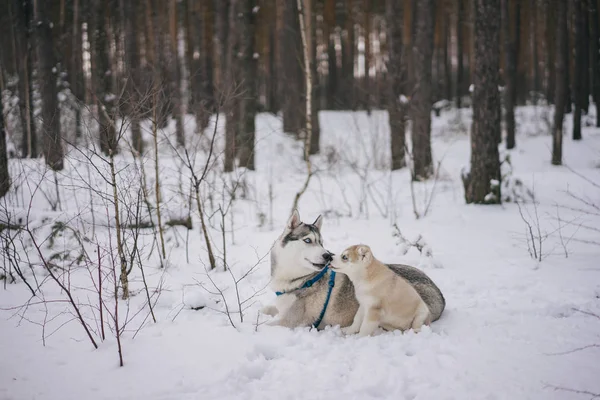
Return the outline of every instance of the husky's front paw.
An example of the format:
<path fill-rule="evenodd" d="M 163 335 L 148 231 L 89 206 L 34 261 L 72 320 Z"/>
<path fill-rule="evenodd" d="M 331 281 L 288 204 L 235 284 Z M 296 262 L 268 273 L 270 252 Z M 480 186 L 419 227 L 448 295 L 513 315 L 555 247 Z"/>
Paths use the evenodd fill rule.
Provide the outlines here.
<path fill-rule="evenodd" d="M 278 310 L 275 306 L 271 305 L 267 306 L 266 306 L 261 309 L 261 313 L 267 315 L 274 317 L 275 316 L 278 314 Z"/>
<path fill-rule="evenodd" d="M 358 333 L 359 329 L 355 329 L 354 327 L 350 326 L 342 328 L 341 327 L 341 332 L 345 335 L 350 335 Z"/>

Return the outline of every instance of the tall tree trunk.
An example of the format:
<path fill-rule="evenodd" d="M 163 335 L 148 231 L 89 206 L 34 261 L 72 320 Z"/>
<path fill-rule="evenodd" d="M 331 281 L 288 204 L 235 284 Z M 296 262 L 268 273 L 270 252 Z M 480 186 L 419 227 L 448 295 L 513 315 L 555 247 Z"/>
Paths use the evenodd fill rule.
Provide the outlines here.
<path fill-rule="evenodd" d="M 85 100 L 85 89 L 83 65 L 83 41 L 81 29 L 82 23 L 82 11 L 81 0 L 73 0 L 73 26 L 71 39 L 72 41 L 72 50 L 70 62 L 70 82 L 71 90 L 78 104 L 75 105 L 75 111 L 76 139 L 80 141 L 82 134 L 81 123 L 81 105 Z"/>
<path fill-rule="evenodd" d="M 593 99 L 596 107 L 596 126 L 600 128 L 600 65 L 599 44 L 600 40 L 599 23 L 598 19 L 599 17 L 598 11 L 599 3 L 597 0 L 590 0 L 590 42 L 591 64 L 592 78 L 591 87 Z"/>
<path fill-rule="evenodd" d="M 15 22 L 15 36 L 17 40 L 16 47 L 17 68 L 20 72 L 18 87 L 19 93 L 19 105 L 21 124 L 23 132 L 21 144 L 21 156 L 34 158 L 38 157 L 36 128 L 34 116 L 33 95 L 33 60 L 35 47 L 35 43 L 31 25 L 33 17 L 33 0 L 14 0 Z"/>
<path fill-rule="evenodd" d="M 317 101 L 316 101 L 318 93 L 317 76 L 316 22 L 317 22 L 315 6 L 315 0 L 304 0 L 304 5 L 303 9 L 305 13 L 306 39 L 308 50 L 311 79 L 311 98 L 310 105 L 311 109 L 310 113 L 311 121 L 311 137 L 309 151 L 309 155 L 317 154 L 320 149 L 320 128 Z"/>
<path fill-rule="evenodd" d="M 590 13 L 589 11 L 590 7 L 590 3 L 595 0 L 582 0 L 582 17 L 583 21 L 582 28 L 583 41 L 582 52 L 582 65 L 581 70 L 582 80 L 581 91 L 580 95 L 582 112 L 587 115 L 589 112 L 589 96 L 591 91 L 590 80 L 590 34 L 589 29 L 590 23 L 589 19 Z"/>
<path fill-rule="evenodd" d="M 371 82 L 370 74 L 369 73 L 371 66 L 372 51 L 371 50 L 371 41 L 370 39 L 372 27 L 372 15 L 371 11 L 372 7 L 372 0 L 364 0 L 363 9 L 364 49 L 364 93 L 364 107 L 370 114 L 373 104 Z"/>
<path fill-rule="evenodd" d="M 95 102 L 98 108 L 98 114 L 100 150 L 106 155 L 117 153 L 117 137 L 113 119 L 115 115 L 114 104 L 116 100 L 116 96 L 113 92 L 113 83 L 111 65 L 109 61 L 109 46 L 106 23 L 108 7 L 102 0 L 92 0 L 92 8 L 90 18 L 90 27 L 89 32 L 91 33 L 93 50 L 92 74 Z M 35 0 L 41 2 L 41 0 Z"/>
<path fill-rule="evenodd" d="M 553 130 L 552 164 L 561 166 L 562 160 L 563 122 L 565 110 L 565 104 L 567 100 L 567 83 L 566 74 L 568 58 L 567 57 L 568 38 L 567 23 L 567 6 L 566 2 L 557 2 L 556 5 L 556 49 L 555 70 L 556 88 L 554 101 L 555 105 L 554 123 Z"/>
<path fill-rule="evenodd" d="M 403 21 L 403 4 L 395 0 L 386 0 L 386 20 L 388 47 L 389 57 L 387 65 L 387 87 L 388 91 L 387 102 L 387 108 L 390 128 L 391 144 L 391 167 L 392 171 L 400 169 L 406 166 L 405 156 L 406 102 L 401 100 L 403 84 L 403 82 L 406 78 L 406 73 L 405 62 L 403 58 L 403 27 L 395 21 Z"/>
<path fill-rule="evenodd" d="M 416 20 L 416 29 L 414 38 L 413 55 L 415 71 L 415 85 L 411 102 L 411 115 L 413 123 L 412 131 L 413 157 L 413 180 L 420 180 L 427 179 L 433 172 L 431 149 L 431 119 L 432 97 L 432 80 L 433 28 L 434 11 L 435 0 L 421 0 L 417 3 Z"/>
<path fill-rule="evenodd" d="M 445 23 L 444 38 L 444 49 L 443 53 L 444 71 L 445 98 L 449 101 L 453 100 L 452 99 L 452 63 L 450 54 L 451 50 L 452 37 L 451 26 L 451 18 L 448 14 L 444 18 Z M 451 11 L 446 9 L 445 12 Z"/>
<path fill-rule="evenodd" d="M 573 118 L 573 140 L 582 140 L 581 127 L 581 119 L 583 103 L 583 97 L 585 92 L 584 87 L 584 76 L 586 69 L 584 64 L 585 60 L 585 48 L 588 44 L 584 42 L 585 38 L 584 27 L 584 10 L 585 0 L 574 0 L 575 24 L 575 72 L 573 78 L 573 95 L 575 106 Z"/>
<path fill-rule="evenodd" d="M 257 110 L 257 81 L 258 59 L 255 55 L 256 45 L 256 11 L 257 0 L 242 0 L 242 7 L 240 15 L 241 20 L 239 25 L 240 29 L 241 47 L 240 51 L 241 57 L 240 62 L 242 72 L 241 117 L 242 124 L 239 139 L 238 154 L 240 167 L 244 167 L 250 170 L 255 170 L 255 156 L 254 152 L 255 136 L 255 121 Z"/>
<path fill-rule="evenodd" d="M 505 120 L 507 136 L 506 139 L 506 148 L 511 149 L 515 147 L 515 133 L 516 129 L 515 114 L 515 107 L 517 76 L 515 44 L 516 32 L 511 32 L 511 26 L 517 26 L 513 23 L 511 24 L 509 4 L 510 0 L 502 0 L 502 22 L 505 44 L 504 48 L 505 54 L 505 66 L 504 70 L 505 86 L 504 98 L 505 108 Z"/>
<path fill-rule="evenodd" d="M 170 72 L 171 98 L 173 115 L 176 123 L 176 134 L 177 146 L 185 147 L 185 137 L 183 123 L 183 113 L 181 87 L 181 73 L 178 48 L 178 33 L 177 0 L 169 0 L 169 26 L 170 48 L 169 54 Z"/>
<path fill-rule="evenodd" d="M 501 124 L 500 107 L 500 95 L 498 89 L 499 78 L 500 28 L 500 0 L 476 0 L 475 9 L 475 58 L 473 104 L 473 126 L 471 136 L 471 160 L 470 171 L 467 175 L 463 175 L 463 182 L 465 186 L 465 198 L 467 203 L 492 204 L 501 203 L 500 183 L 501 179 L 499 156 L 497 142 Z"/>
<path fill-rule="evenodd" d="M 457 22 L 456 28 L 457 56 L 457 70 L 455 88 L 456 108 L 462 108 L 462 101 L 464 82 L 464 35 L 465 1 L 467 0 L 457 0 L 458 8 L 456 20 Z"/>
<path fill-rule="evenodd" d="M 239 2 L 244 0 L 230 0 L 227 17 L 229 29 L 226 40 L 226 71 L 225 75 L 224 88 L 226 95 L 221 95 L 224 99 L 224 108 L 226 116 L 225 148 L 224 161 L 224 172 L 234 171 L 236 154 L 236 139 L 237 135 L 240 130 L 240 100 L 237 88 L 239 77 L 239 64 L 236 56 L 238 53 L 240 36 L 237 29 L 239 25 L 237 22 L 237 15 L 239 7 Z M 221 13 L 218 18 L 222 18 Z M 281 7 L 278 3 L 277 7 Z"/>
<path fill-rule="evenodd" d="M 38 81 L 42 102 L 41 119 L 43 150 L 46 163 L 52 170 L 62 170 L 64 166 L 63 157 L 63 152 L 60 129 L 60 112 L 57 95 L 57 64 L 54 51 L 53 34 L 53 26 L 57 26 L 56 21 L 51 21 L 46 1 L 40 0 L 36 0 L 35 9 L 35 13 L 37 37 L 37 49 L 39 65 L 38 74 Z"/>
<path fill-rule="evenodd" d="M 334 109 L 338 108 L 337 99 L 338 88 L 337 63 L 334 32 L 335 34 L 335 0 L 326 0 L 324 3 L 323 17 L 324 21 L 324 27 L 323 31 L 324 41 L 327 46 L 327 80 L 326 91 L 327 109 Z"/>
<path fill-rule="evenodd" d="M 139 11 L 137 0 L 125 0 L 123 2 L 125 21 L 125 38 L 126 50 L 125 55 L 128 74 L 127 79 L 127 110 L 130 120 L 131 135 L 134 154 L 142 155 L 143 151 L 143 144 L 140 125 L 139 93 L 141 92 L 139 63 L 140 65 L 140 58 L 137 34 L 137 14 Z"/>
<path fill-rule="evenodd" d="M 277 0 L 276 4 L 278 17 L 277 34 L 277 49 L 279 85 L 278 91 L 282 104 L 283 131 L 298 136 L 304 125 L 305 112 L 302 106 L 302 101 L 304 97 L 303 72 L 302 66 L 304 62 L 301 48 L 298 17 L 298 11 L 293 0 Z"/>
<path fill-rule="evenodd" d="M 539 90 L 538 58 L 539 58 L 538 52 L 537 35 L 537 21 L 538 15 L 537 4 L 537 0 L 530 0 L 529 9 L 530 13 L 529 40 L 531 60 L 532 60 L 530 69 L 531 77 L 530 89 L 534 97 L 534 100 L 537 104 L 537 94 Z"/>
<path fill-rule="evenodd" d="M 10 186 L 10 179 L 8 167 L 8 158 L 6 140 L 7 135 L 6 130 L 4 118 L 4 114 L 3 101 L 0 101 L 0 198 L 4 197 L 9 190 Z M 0 67 L 2 64 L 2 60 L 0 60 Z"/>
<path fill-rule="evenodd" d="M 342 67 L 341 71 L 343 91 L 342 108 L 351 110 L 355 109 L 354 92 L 354 85 L 355 81 L 354 72 L 355 43 L 354 26 L 353 0 L 346 0 L 345 5 L 341 8 L 345 11 L 344 20 L 344 32 L 342 35 Z"/>
<path fill-rule="evenodd" d="M 554 3 L 551 3 L 550 0 L 542 0 L 544 6 L 545 14 L 543 15 L 545 20 L 544 24 L 545 58 L 544 65 L 545 63 L 545 74 L 544 78 L 545 82 L 545 96 L 549 103 L 552 104 L 554 100 L 555 93 L 554 62 L 556 56 L 555 47 L 556 38 L 555 40 L 556 23 L 554 19 L 555 11 Z"/>

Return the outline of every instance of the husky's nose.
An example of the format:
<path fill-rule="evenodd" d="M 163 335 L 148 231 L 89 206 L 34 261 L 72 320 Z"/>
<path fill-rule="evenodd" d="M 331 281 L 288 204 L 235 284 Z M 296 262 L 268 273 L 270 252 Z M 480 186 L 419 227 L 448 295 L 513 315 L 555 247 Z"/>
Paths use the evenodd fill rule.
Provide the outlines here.
<path fill-rule="evenodd" d="M 327 252 L 322 255 L 322 256 L 324 260 L 328 262 L 332 261 L 333 257 L 332 258 L 332 253 Z"/>

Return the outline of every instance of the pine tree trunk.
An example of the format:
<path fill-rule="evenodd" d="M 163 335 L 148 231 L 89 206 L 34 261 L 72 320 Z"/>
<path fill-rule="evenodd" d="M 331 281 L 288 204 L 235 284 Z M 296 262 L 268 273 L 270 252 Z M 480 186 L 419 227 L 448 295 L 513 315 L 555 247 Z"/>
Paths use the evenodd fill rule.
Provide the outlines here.
<path fill-rule="evenodd" d="M 582 0 L 582 16 L 583 20 L 582 29 L 583 40 L 582 53 L 582 65 L 581 70 L 582 82 L 580 95 L 582 112 L 587 115 L 589 111 L 590 79 L 590 36 L 589 27 L 590 23 L 589 18 L 590 12 L 589 14 L 590 3 L 595 0 Z"/>
<path fill-rule="evenodd" d="M 311 120 L 311 136 L 309 152 L 310 155 L 317 154 L 320 150 L 320 130 L 317 99 L 318 94 L 317 75 L 317 71 L 316 26 L 317 21 L 315 6 L 315 0 L 304 0 L 304 5 L 306 33 L 306 38 L 308 49 L 311 79 L 311 100 L 310 104 L 311 110 L 310 114 Z"/>
<path fill-rule="evenodd" d="M 499 134 L 501 122 L 500 107 L 500 96 L 498 88 L 499 79 L 500 29 L 500 0 L 476 0 L 475 9 L 475 52 L 473 104 L 473 126 L 471 136 L 471 160 L 470 171 L 467 175 L 463 175 L 463 182 L 465 186 L 465 198 L 467 203 L 492 204 L 501 204 L 500 182 L 501 178 L 497 138 Z"/>
<path fill-rule="evenodd" d="M 596 126 L 600 128 L 600 65 L 599 44 L 600 40 L 598 7 L 600 2 L 596 0 L 590 0 L 590 39 L 591 47 L 590 45 L 592 78 L 591 87 L 593 99 L 596 106 Z"/>
<path fill-rule="evenodd" d="M 507 136 L 506 139 L 506 148 L 511 149 L 515 147 L 515 133 L 516 129 L 515 114 L 515 95 L 517 79 L 517 73 L 515 51 L 515 32 L 511 32 L 510 27 L 516 24 L 511 24 L 509 8 L 509 0 L 502 0 L 502 23 L 505 42 L 504 50 L 505 52 L 505 66 L 504 70 L 505 86 L 504 98 L 505 108 L 505 120 Z"/>
<path fill-rule="evenodd" d="M 544 77 L 545 83 L 545 94 L 547 101 L 551 104 L 553 103 L 555 94 L 554 89 L 554 69 L 555 51 L 554 51 L 556 24 L 554 20 L 555 9 L 554 4 L 549 1 L 551 0 L 542 0 L 545 12 L 543 15 L 544 19 L 544 34 L 545 50 L 544 54 L 545 60 L 544 59 L 545 73 Z"/>
<path fill-rule="evenodd" d="M 278 46 L 278 55 L 280 62 L 278 74 L 281 78 L 279 82 L 279 95 L 282 101 L 282 110 L 283 128 L 284 132 L 298 136 L 304 126 L 305 112 L 302 105 L 305 94 L 303 81 L 302 77 L 304 76 L 302 66 L 304 63 L 300 40 L 298 13 L 294 0 L 280 0 L 277 2 L 278 12 L 282 12 L 283 24 L 279 29 Z"/>
<path fill-rule="evenodd" d="M 169 54 L 170 74 L 170 80 L 172 99 L 171 98 L 173 116 L 176 123 L 176 134 L 177 146 L 185 147 L 185 137 L 183 123 L 183 113 L 181 87 L 181 73 L 178 49 L 178 29 L 177 4 L 177 0 L 169 0 L 169 26 L 170 48 Z"/>
<path fill-rule="evenodd" d="M 100 146 L 100 150 L 106 155 L 117 152 L 117 140 L 115 127 L 112 120 L 115 114 L 114 109 L 114 103 L 116 99 L 113 90 L 112 70 L 109 60 L 109 44 L 106 32 L 106 16 L 105 3 L 101 0 L 93 0 L 90 18 L 90 27 L 91 39 L 93 48 L 92 55 L 94 59 L 92 63 L 92 74 L 95 102 L 98 108 L 99 138 Z"/>
<path fill-rule="evenodd" d="M 137 4 L 137 0 L 128 0 L 123 2 L 125 21 L 125 38 L 126 50 L 125 55 L 128 74 L 127 79 L 127 111 L 129 116 L 133 150 L 135 155 L 141 155 L 143 152 L 143 144 L 140 125 L 139 93 L 142 91 L 140 83 L 140 73 L 139 68 L 140 58 L 137 34 L 137 14 L 140 10 Z"/>
<path fill-rule="evenodd" d="M 574 0 L 575 26 L 575 72 L 573 78 L 573 97 L 575 106 L 573 118 L 573 140 L 582 140 L 581 127 L 581 119 L 583 103 L 584 89 L 584 74 L 586 70 L 584 64 L 585 60 L 584 49 L 588 44 L 583 41 L 585 40 L 584 25 L 584 9 L 585 0 Z"/>
<path fill-rule="evenodd" d="M 457 70 L 455 88 L 456 108 L 462 108 L 462 101 L 464 82 L 464 27 L 465 7 L 464 2 L 467 0 L 457 0 L 458 5 L 456 33 L 457 49 Z"/>
<path fill-rule="evenodd" d="M 255 134 L 255 121 L 257 110 L 257 81 L 258 59 L 255 55 L 256 45 L 255 41 L 256 35 L 256 13 L 255 8 L 257 4 L 257 0 L 242 0 L 241 19 L 240 23 L 241 55 L 240 65 L 242 65 L 242 71 L 241 118 L 242 124 L 239 136 L 239 141 L 238 154 L 240 167 L 244 167 L 250 170 L 255 170 L 255 158 L 254 154 Z"/>
<path fill-rule="evenodd" d="M 355 42 L 353 10 L 353 0 L 346 0 L 344 7 L 345 15 L 344 25 L 345 32 L 342 36 L 342 67 L 341 71 L 343 88 L 342 93 L 344 94 L 341 106 L 344 109 L 355 110 L 354 93 L 354 81 L 355 83 L 354 72 Z"/>
<path fill-rule="evenodd" d="M 4 102 L 0 101 L 0 198 L 4 197 L 9 190 L 10 186 L 10 179 L 8 167 L 8 158 L 6 142 L 6 130 L 4 118 L 4 112 L 3 103 Z M 0 66 L 2 63 L 0 60 Z"/>
<path fill-rule="evenodd" d="M 387 65 L 387 87 L 388 91 L 387 102 L 387 108 L 390 128 L 391 144 L 391 171 L 400 169 L 406 166 L 405 155 L 406 103 L 400 100 L 402 94 L 403 82 L 406 78 L 405 63 L 403 59 L 403 26 L 394 22 L 399 21 L 403 21 L 403 4 L 395 0 L 386 0 L 386 20 L 389 57 Z"/>
<path fill-rule="evenodd" d="M 57 64 L 54 51 L 53 34 L 53 26 L 57 24 L 50 19 L 50 14 L 45 1 L 40 0 L 36 0 L 35 12 L 37 39 L 37 49 L 39 66 L 38 71 L 38 82 L 40 89 L 42 103 L 41 118 L 42 122 L 41 127 L 43 150 L 46 163 L 52 170 L 62 170 L 64 166 L 63 157 L 64 159 L 60 129 L 60 112 L 57 95 Z"/>
<path fill-rule="evenodd" d="M 413 123 L 412 132 L 413 156 L 413 180 L 423 180 L 428 178 L 433 172 L 431 149 L 431 119 L 432 97 L 432 81 L 433 29 L 434 8 L 435 0 L 421 0 L 417 3 L 416 20 L 416 27 L 414 39 L 413 54 L 415 73 L 415 85 L 411 102 L 411 116 Z"/>
<path fill-rule="evenodd" d="M 71 90 L 78 103 L 75 107 L 76 119 L 75 123 L 76 127 L 76 139 L 80 140 L 82 135 L 81 118 L 81 114 L 82 104 L 85 100 L 84 74 L 83 67 L 83 42 L 81 29 L 82 13 L 81 0 L 73 0 L 73 28 L 71 37 L 72 43 L 72 50 L 70 62 L 70 80 Z"/>
<path fill-rule="evenodd" d="M 371 80 L 369 72 L 371 67 L 371 60 L 372 56 L 371 47 L 371 39 L 370 41 L 372 26 L 371 16 L 372 0 L 364 0 L 363 11 L 364 47 L 364 68 L 365 72 L 364 79 L 364 106 L 369 114 L 373 106 Z"/>
<path fill-rule="evenodd" d="M 567 62 L 568 35 L 567 26 L 567 6 L 565 2 L 556 2 L 556 51 L 555 70 L 556 88 L 554 101 L 555 105 L 554 123 L 553 130 L 552 164 L 561 166 L 562 160 L 563 123 L 565 108 L 565 104 L 567 100 L 567 87 L 566 70 L 568 69 Z"/>
<path fill-rule="evenodd" d="M 224 103 L 223 107 L 225 111 L 226 120 L 224 167 L 225 172 L 233 171 L 235 167 L 236 149 L 236 137 L 240 129 L 240 97 L 236 89 L 239 79 L 239 63 L 236 56 L 239 48 L 239 41 L 237 17 L 239 6 L 238 2 L 243 0 L 230 0 L 227 18 L 229 22 L 227 24 L 230 28 L 227 34 L 226 43 L 226 64 L 225 74 L 226 78 L 224 82 Z"/>
<path fill-rule="evenodd" d="M 33 97 L 33 61 L 35 46 L 31 25 L 33 17 L 33 0 L 15 0 L 15 36 L 17 40 L 16 47 L 17 66 L 20 73 L 20 77 L 18 86 L 19 94 L 19 107 L 22 130 L 21 153 L 21 157 L 27 157 L 36 158 L 38 154 L 36 128 L 34 116 Z"/>
<path fill-rule="evenodd" d="M 529 8 L 530 12 L 530 26 L 529 39 L 530 51 L 532 60 L 532 64 L 530 69 L 531 73 L 531 80 L 530 87 L 532 94 L 533 92 L 534 100 L 537 104 L 537 94 L 539 90 L 538 58 L 539 58 L 538 52 L 537 37 L 537 23 L 538 15 L 537 4 L 537 0 L 530 0 L 530 4 Z"/>

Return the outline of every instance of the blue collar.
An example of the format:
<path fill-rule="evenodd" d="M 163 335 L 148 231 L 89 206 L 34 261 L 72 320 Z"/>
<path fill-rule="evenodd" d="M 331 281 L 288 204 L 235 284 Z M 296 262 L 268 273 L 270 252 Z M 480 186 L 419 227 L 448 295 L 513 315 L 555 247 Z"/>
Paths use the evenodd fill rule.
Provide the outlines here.
<path fill-rule="evenodd" d="M 329 303 L 333 288 L 335 284 L 335 280 L 336 272 L 331 269 L 328 285 L 328 290 L 326 299 L 318 319 L 311 325 L 316 328 L 319 326 L 323 319 Z M 319 281 L 329 270 L 328 265 L 326 265 L 316 276 L 311 279 L 307 281 L 301 286 L 286 292 L 287 291 L 278 292 L 274 293 L 278 296 L 299 290 L 311 287 L 315 283 Z"/>

